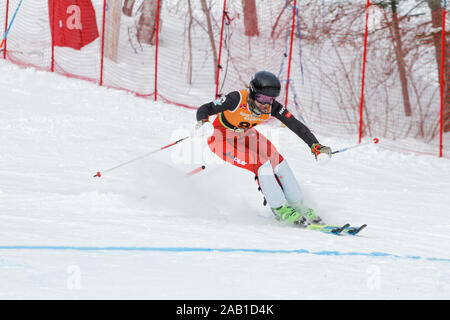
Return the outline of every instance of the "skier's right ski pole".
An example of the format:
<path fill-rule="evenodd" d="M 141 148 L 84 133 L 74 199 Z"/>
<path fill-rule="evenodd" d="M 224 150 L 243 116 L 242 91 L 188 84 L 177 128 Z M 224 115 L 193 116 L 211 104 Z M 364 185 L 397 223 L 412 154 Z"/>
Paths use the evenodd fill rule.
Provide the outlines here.
<path fill-rule="evenodd" d="M 334 154 L 344 152 L 351 149 L 367 145 L 372 144 L 372 143 L 377 144 L 379 141 L 379 139 L 374 137 L 372 141 L 361 144 L 354 145 L 349 147 L 345 148 L 332 152 L 332 154 Z"/>
<path fill-rule="evenodd" d="M 163 147 L 159 148 L 141 156 L 120 164 L 116 166 L 103 171 L 102 172 L 98 171 L 93 177 L 98 177 L 100 178 L 104 173 L 109 172 L 123 166 L 136 161 L 142 159 L 162 150 L 166 149 L 179 143 L 189 138 L 191 136 L 187 136 L 172 143 Z"/>
<path fill-rule="evenodd" d="M 191 176 L 196 174 L 200 172 L 206 168 L 205 164 L 204 166 L 203 164 L 202 166 L 198 168 L 187 173 L 186 172 L 186 176 Z"/>
<path fill-rule="evenodd" d="M 22 4 L 23 0 L 21 0 L 18 5 L 11 21 L 4 36 L 0 45 L 0 49 L 2 48 L 6 40 L 7 36 L 14 21 L 18 12 L 18 11 Z"/>
<path fill-rule="evenodd" d="M 170 144 L 160 148 L 152 151 L 148 153 L 120 164 L 116 166 L 103 171 L 102 172 L 98 171 L 93 177 L 97 177 L 100 178 L 104 173 L 109 172 L 118 168 L 126 165 L 149 156 L 155 153 L 173 146 L 189 138 L 195 138 L 193 137 L 201 138 L 203 137 L 212 135 L 214 129 L 211 124 L 211 129 L 212 131 L 205 130 L 201 131 L 195 131 L 188 136 L 186 136 Z M 206 168 L 203 166 L 191 172 L 193 174 L 192 175 L 196 173 Z M 191 175 L 191 174 L 188 173 L 188 175 Z"/>

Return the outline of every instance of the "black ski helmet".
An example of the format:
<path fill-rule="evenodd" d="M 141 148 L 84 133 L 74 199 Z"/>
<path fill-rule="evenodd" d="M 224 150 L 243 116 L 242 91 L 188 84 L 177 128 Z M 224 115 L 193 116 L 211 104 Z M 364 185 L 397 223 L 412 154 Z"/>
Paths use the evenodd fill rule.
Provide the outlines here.
<path fill-rule="evenodd" d="M 281 84 L 277 76 L 270 72 L 266 71 L 260 71 L 255 73 L 252 78 L 250 82 L 249 91 L 251 99 L 255 100 L 257 94 L 261 94 L 272 97 L 278 97 L 280 93 L 281 89 Z"/>

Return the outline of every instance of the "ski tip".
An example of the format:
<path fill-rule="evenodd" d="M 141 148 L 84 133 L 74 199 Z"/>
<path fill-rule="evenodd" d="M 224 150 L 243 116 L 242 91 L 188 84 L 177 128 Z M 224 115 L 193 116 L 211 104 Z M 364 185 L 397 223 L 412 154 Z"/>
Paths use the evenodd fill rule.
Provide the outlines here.
<path fill-rule="evenodd" d="M 367 227 L 367 224 L 364 224 L 362 225 L 358 228 L 353 228 L 355 229 L 350 232 L 347 232 L 351 235 L 355 235 L 357 234 L 366 227 Z"/>
<path fill-rule="evenodd" d="M 363 224 L 362 227 L 361 225 L 358 232 L 365 228 L 366 226 L 367 228 L 367 224 Z"/>

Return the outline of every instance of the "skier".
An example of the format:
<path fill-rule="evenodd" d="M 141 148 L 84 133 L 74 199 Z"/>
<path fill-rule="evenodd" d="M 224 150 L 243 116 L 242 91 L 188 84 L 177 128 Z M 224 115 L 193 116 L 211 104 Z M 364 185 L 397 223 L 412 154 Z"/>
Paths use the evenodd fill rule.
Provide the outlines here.
<path fill-rule="evenodd" d="M 273 117 L 278 119 L 301 138 L 311 149 L 312 154 L 316 157 L 320 154 L 325 154 L 331 157 L 331 148 L 321 145 L 309 129 L 292 115 L 283 105 L 276 101 L 281 89 L 280 80 L 273 74 L 266 71 L 259 71 L 252 78 L 248 89 L 234 91 L 216 100 L 203 105 L 197 110 L 196 116 L 197 120 L 196 129 L 200 130 L 205 123 L 209 122 L 209 116 L 219 114 L 213 122 L 214 130 L 212 136 L 208 138 L 208 145 L 213 152 L 227 162 L 253 172 L 263 194 L 276 218 L 289 223 L 304 226 L 311 224 L 325 224 L 322 220 L 313 210 L 304 204 L 302 191 L 294 175 L 287 162 L 268 139 L 254 129 L 255 126 L 264 122 Z"/>

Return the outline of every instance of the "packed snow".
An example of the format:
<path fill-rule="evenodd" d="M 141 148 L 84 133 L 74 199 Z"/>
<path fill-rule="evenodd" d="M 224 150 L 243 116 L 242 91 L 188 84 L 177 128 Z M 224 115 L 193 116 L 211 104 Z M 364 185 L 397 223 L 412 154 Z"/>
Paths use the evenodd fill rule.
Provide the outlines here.
<path fill-rule="evenodd" d="M 300 229 L 277 222 L 268 208 L 262 205 L 263 198 L 251 173 L 223 162 L 210 153 L 203 138 L 192 138 L 152 155 L 107 172 L 111 168 L 151 152 L 190 134 L 195 123 L 195 111 L 134 96 L 128 93 L 100 87 L 94 84 L 31 69 L 22 69 L 0 60 L 0 279 L 0 299 L 323 299 L 450 299 L 450 161 L 438 157 L 394 152 L 383 148 L 383 142 L 337 154 L 328 163 L 318 164 L 306 144 L 293 133 L 275 123 L 257 128 L 273 142 L 288 161 L 303 188 L 307 201 L 328 223 L 360 225 L 367 222 L 368 226 L 359 236 L 338 236 Z M 357 137 L 337 138 L 330 135 L 317 135 L 320 141 L 336 150 L 357 143 Z M 204 164 L 206 169 L 190 177 L 184 174 Z M 98 171 L 105 172 L 101 178 L 93 177 Z"/>

